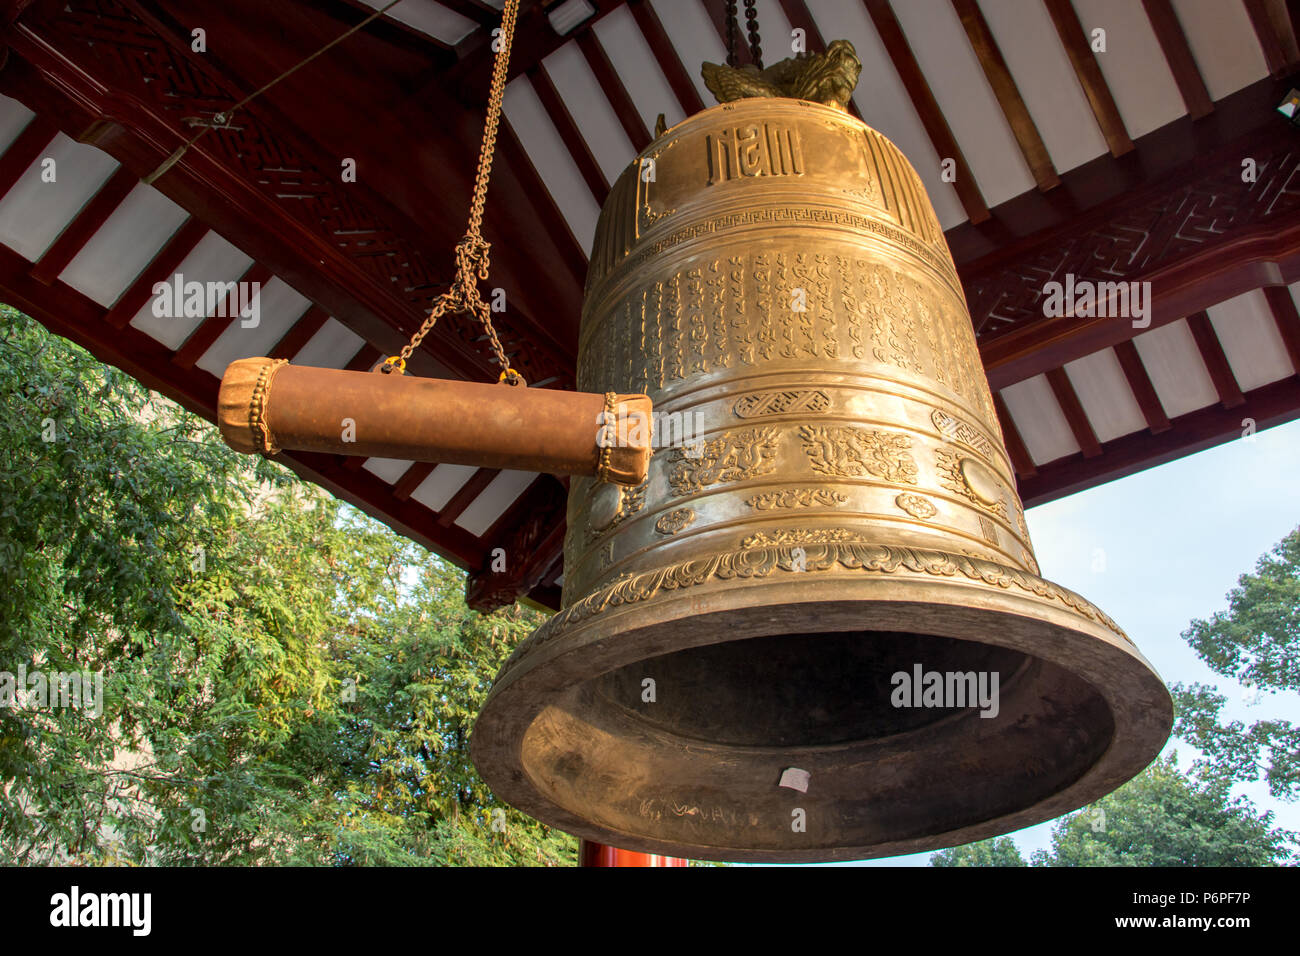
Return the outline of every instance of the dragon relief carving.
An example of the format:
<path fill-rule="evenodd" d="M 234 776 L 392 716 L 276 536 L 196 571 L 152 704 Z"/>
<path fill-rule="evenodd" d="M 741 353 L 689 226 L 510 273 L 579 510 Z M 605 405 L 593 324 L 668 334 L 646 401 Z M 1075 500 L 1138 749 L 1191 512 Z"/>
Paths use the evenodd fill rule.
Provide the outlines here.
<path fill-rule="evenodd" d="M 855 477 L 867 474 L 889 481 L 916 485 L 918 470 L 910 451 L 912 438 L 904 435 L 844 426 L 804 426 L 798 430 L 813 471 L 821 475 L 841 477 Z"/>
<path fill-rule="evenodd" d="M 677 495 L 687 495 L 714 484 L 739 481 L 770 473 L 775 470 L 778 436 L 776 427 L 762 427 L 728 434 L 693 447 L 689 455 L 685 449 L 673 449 L 673 462 L 668 477 L 671 489 Z"/>

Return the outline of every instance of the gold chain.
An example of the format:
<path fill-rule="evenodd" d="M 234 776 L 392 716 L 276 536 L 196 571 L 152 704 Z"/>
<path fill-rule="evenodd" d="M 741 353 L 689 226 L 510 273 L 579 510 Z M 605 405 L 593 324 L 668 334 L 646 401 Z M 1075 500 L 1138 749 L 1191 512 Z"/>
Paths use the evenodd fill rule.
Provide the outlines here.
<path fill-rule="evenodd" d="M 500 380 L 513 385 L 526 384 L 521 375 L 510 366 L 502 344 L 491 322 L 489 305 L 481 298 L 478 281 L 488 279 L 490 266 L 490 246 L 480 234 L 507 75 L 507 68 L 520 0 L 506 0 L 501 23 L 498 49 L 495 57 L 484 133 L 480 151 L 467 231 L 455 248 L 456 274 L 450 289 L 435 300 L 429 314 L 420 328 L 398 355 L 389 357 L 381 367 L 382 371 L 405 370 L 406 362 L 441 317 L 449 312 L 473 314 L 484 327 L 502 370 Z"/>

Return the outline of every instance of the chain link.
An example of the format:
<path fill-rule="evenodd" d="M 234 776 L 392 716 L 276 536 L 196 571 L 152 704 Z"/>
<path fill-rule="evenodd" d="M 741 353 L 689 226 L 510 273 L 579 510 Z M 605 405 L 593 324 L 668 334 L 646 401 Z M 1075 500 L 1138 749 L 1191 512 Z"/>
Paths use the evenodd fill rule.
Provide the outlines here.
<path fill-rule="evenodd" d="M 381 368 L 385 372 L 405 369 L 406 362 L 443 315 L 450 313 L 472 314 L 484 326 L 497 360 L 502 369 L 500 380 L 512 385 L 525 384 L 521 375 L 510 366 L 502 344 L 491 320 L 491 309 L 481 296 L 477 282 L 488 279 L 490 270 L 490 244 L 483 239 L 481 231 L 507 75 L 507 71 L 520 0 L 506 0 L 499 35 L 500 44 L 495 57 L 484 132 L 480 150 L 466 234 L 455 248 L 456 273 L 450 289 L 435 299 L 429 314 L 419 329 L 398 355 L 389 357 Z"/>
<path fill-rule="evenodd" d="M 763 70 L 761 43 L 756 6 L 756 0 L 745 0 L 745 13 L 750 44 L 751 59 L 755 67 L 759 70 Z"/>
<path fill-rule="evenodd" d="M 738 14 L 736 0 L 725 0 L 727 56 L 727 65 L 733 68 L 738 68 L 738 61 L 736 53 L 736 43 L 738 24 Z"/>

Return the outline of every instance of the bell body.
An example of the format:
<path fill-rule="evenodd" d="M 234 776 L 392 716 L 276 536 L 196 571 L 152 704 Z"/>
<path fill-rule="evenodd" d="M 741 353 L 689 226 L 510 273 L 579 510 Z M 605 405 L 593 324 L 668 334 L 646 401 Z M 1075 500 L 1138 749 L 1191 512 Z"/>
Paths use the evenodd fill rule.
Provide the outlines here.
<path fill-rule="evenodd" d="M 936 218 L 916 173 L 890 141 L 844 112 L 792 99 L 751 99 L 707 109 L 666 132 L 619 178 L 601 214 L 590 266 L 579 350 L 578 387 L 588 392 L 646 392 L 655 403 L 656 447 L 645 483 L 627 488 L 575 478 L 569 497 L 563 609 L 518 648 L 499 676 L 472 737 L 474 760 L 495 793 L 538 819 L 589 839 L 643 852 L 722 860 L 808 861 L 865 858 L 936 849 L 1008 832 L 1083 806 L 1135 775 L 1158 753 L 1169 732 L 1173 710 L 1164 684 L 1117 625 L 1085 599 L 1040 577 L 957 275 Z"/>

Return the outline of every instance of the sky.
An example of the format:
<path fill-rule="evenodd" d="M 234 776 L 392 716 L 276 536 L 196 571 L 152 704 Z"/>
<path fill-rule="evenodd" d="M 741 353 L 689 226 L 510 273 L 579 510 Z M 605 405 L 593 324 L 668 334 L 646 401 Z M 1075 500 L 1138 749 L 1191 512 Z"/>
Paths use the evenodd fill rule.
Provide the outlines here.
<path fill-rule="evenodd" d="M 1300 523 L 1300 421 L 1293 421 L 1029 510 L 1026 518 L 1043 576 L 1084 596 L 1118 622 L 1166 682 L 1215 684 L 1228 699 L 1225 717 L 1250 722 L 1276 717 L 1300 723 L 1300 697 L 1264 694 L 1256 705 L 1249 703 L 1242 687 L 1213 673 L 1180 636 L 1192 621 L 1227 609 L 1226 595 L 1241 574 L 1253 571 L 1257 561 Z M 1260 808 L 1275 811 L 1274 825 L 1300 831 L 1300 802 L 1288 804 L 1270 797 L 1263 783 L 1238 788 Z M 1050 821 L 1012 834 L 1026 859 L 1034 849 L 1050 849 Z M 929 853 L 854 864 L 874 866 L 926 866 Z M 1195 751 L 1186 743 L 1172 738 L 1165 751 L 1178 750 L 1180 766 L 1188 767 Z"/>

